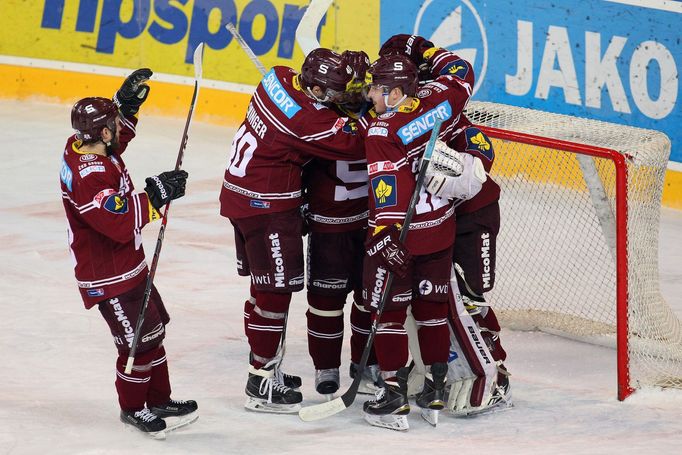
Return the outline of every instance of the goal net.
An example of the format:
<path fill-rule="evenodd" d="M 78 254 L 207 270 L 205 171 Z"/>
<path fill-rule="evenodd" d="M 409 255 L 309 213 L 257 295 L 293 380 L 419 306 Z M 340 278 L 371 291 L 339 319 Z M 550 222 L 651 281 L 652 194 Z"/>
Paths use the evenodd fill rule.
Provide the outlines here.
<path fill-rule="evenodd" d="M 617 347 L 618 364 L 618 397 L 622 400 L 635 389 L 643 386 L 682 387 L 682 325 L 660 294 L 658 283 L 658 240 L 661 196 L 671 141 L 661 132 L 486 102 L 471 102 L 465 110 L 468 118 L 483 129 L 493 141 L 496 158 L 491 175 L 501 186 L 501 226 L 497 249 L 496 284 L 488 296 L 504 327 L 526 330 L 540 330 L 598 344 Z"/>

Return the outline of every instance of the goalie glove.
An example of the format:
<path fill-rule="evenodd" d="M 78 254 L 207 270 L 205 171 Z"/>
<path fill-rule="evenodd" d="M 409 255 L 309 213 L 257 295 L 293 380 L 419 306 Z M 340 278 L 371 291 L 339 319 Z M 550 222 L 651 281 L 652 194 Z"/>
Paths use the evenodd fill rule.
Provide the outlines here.
<path fill-rule="evenodd" d="M 455 164 L 447 166 L 439 165 L 435 166 L 431 166 L 426 175 L 426 190 L 431 194 L 438 197 L 449 199 L 469 200 L 478 194 L 481 190 L 487 178 L 483 164 L 479 158 L 472 155 L 460 153 L 453 150 L 451 151 L 459 155 Z M 455 163 L 454 157 L 451 161 Z"/>

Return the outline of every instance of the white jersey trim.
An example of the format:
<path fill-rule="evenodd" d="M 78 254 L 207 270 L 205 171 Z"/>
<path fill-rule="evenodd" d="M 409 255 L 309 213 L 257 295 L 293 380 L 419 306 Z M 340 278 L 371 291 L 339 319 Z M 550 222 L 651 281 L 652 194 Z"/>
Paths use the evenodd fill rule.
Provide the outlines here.
<path fill-rule="evenodd" d="M 140 274 L 147 266 L 146 261 L 143 260 L 140 264 L 133 269 L 120 275 L 103 279 L 91 281 L 83 281 L 77 280 L 78 287 L 86 289 L 106 286 L 129 280 Z"/>
<path fill-rule="evenodd" d="M 303 195 L 301 190 L 285 193 L 261 193 L 252 191 L 238 186 L 228 182 L 224 179 L 223 184 L 224 188 L 228 190 L 242 195 L 248 197 L 256 199 L 269 199 L 273 200 L 292 199 L 299 198 Z"/>

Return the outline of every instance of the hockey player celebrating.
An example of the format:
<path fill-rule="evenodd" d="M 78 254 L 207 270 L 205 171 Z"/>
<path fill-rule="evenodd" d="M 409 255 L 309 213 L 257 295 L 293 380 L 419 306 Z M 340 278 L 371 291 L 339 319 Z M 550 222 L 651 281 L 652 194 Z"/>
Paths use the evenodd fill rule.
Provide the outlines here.
<path fill-rule="evenodd" d="M 297 412 L 303 397 L 295 388 L 300 385 L 300 378 L 282 375 L 279 369 L 278 347 L 282 338 L 292 294 L 302 289 L 304 284 L 303 250 L 301 237 L 303 221 L 300 210 L 303 201 L 301 175 L 303 165 L 313 158 L 355 160 L 363 158 L 362 140 L 355 132 L 348 117 L 341 117 L 326 106 L 344 92 L 352 78 L 352 70 L 340 55 L 328 49 L 318 48 L 306 57 L 300 74 L 291 68 L 276 66 L 269 71 L 258 86 L 249 104 L 245 119 L 234 137 L 220 197 L 222 216 L 229 218 L 234 228 L 237 253 L 238 274 L 251 277 L 251 299 L 245 306 L 246 331 L 251 351 L 248 379 L 246 386 L 246 409 L 279 413 Z"/>
<path fill-rule="evenodd" d="M 150 69 L 138 69 L 125 80 L 113 99 L 93 97 L 81 99 L 71 109 L 71 125 L 77 132 L 68 139 L 63 153 L 60 177 L 63 205 L 67 216 L 69 245 L 75 264 L 75 275 L 86 309 L 97 307 L 110 328 L 118 353 L 115 384 L 121 409 L 120 420 L 156 438 L 165 437 L 165 431 L 194 421 L 198 417 L 196 401 L 171 400 L 171 390 L 165 350 L 162 343 L 169 317 L 158 291 L 153 287 L 143 324 L 132 373 L 125 375 L 125 367 L 134 334 L 133 329 L 142 304 L 148 270 L 142 245 L 141 229 L 150 222 L 161 218 L 160 210 L 168 201 L 184 196 L 187 175 L 186 171 L 169 171 L 146 179 L 145 191 L 136 192 L 121 156 L 134 136 L 138 110 L 149 94 L 149 87 L 144 83 L 153 75 Z M 176 418 L 172 425 L 163 419 Z"/>
<path fill-rule="evenodd" d="M 468 62 L 443 49 L 431 48 L 421 53 L 421 62 L 433 76 L 434 81 L 418 91 L 418 68 L 410 59 L 401 55 L 381 56 L 368 70 L 371 77 L 368 95 L 379 116 L 369 124 L 365 143 L 370 183 L 370 211 L 369 228 L 372 232 L 368 241 L 363 274 L 363 289 L 366 307 L 376 309 L 383 292 L 389 292 L 384 311 L 377 325 L 375 348 L 385 386 L 378 392 L 376 401 L 369 401 L 364 404 L 365 419 L 373 425 L 399 430 L 409 429 L 406 417 L 410 410 L 407 395 L 407 364 L 408 354 L 407 335 L 404 328 L 407 306 L 411 305 L 413 315 L 417 323 L 421 354 L 428 374 L 424 387 L 416 402 L 420 407 L 435 411 L 444 408 L 444 388 L 449 348 L 449 335 L 447 321 L 450 272 L 455 229 L 454 207 L 449 200 L 428 194 L 422 189 L 413 220 L 409 227 L 402 226 L 411 196 L 415 189 L 415 175 L 436 118 L 444 120 L 439 138 L 448 141 L 452 136 L 457 120 L 471 93 L 472 71 Z M 387 269 L 397 277 L 389 291 L 384 289 Z M 399 241 L 399 230 L 410 228 L 404 244 Z"/>
<path fill-rule="evenodd" d="M 351 338 L 351 376 L 354 376 L 364 348 L 371 324 L 370 314 L 362 304 L 362 265 L 367 228 L 368 208 L 368 187 L 367 164 L 364 158 L 352 161 L 342 160 L 333 161 L 316 158 L 304 166 L 304 175 L 309 231 L 308 236 L 307 318 L 309 351 L 315 367 L 315 386 L 318 394 L 329 395 L 337 391 L 340 383 L 339 371 L 344 333 L 344 308 L 347 295 L 352 292 L 353 300 L 350 312 Z M 335 100 L 329 107 L 356 120 L 361 136 L 371 115 L 367 112 L 369 106 L 363 95 L 365 74 L 370 64 L 368 56 L 362 51 L 345 51 L 341 56 L 353 70 L 353 78 L 348 89 Z M 371 355 L 368 366 L 363 372 L 362 393 L 374 393 L 378 372 L 375 356 Z"/>
<path fill-rule="evenodd" d="M 445 144 L 437 146 L 426 178 L 426 188 L 429 193 L 446 199 L 455 199 L 457 223 L 453 257 L 457 287 L 468 314 L 457 315 L 454 309 L 450 312 L 450 322 L 453 329 L 453 351 L 460 353 L 456 365 L 452 364 L 448 376 L 450 394 L 448 405 L 455 414 L 464 415 L 483 412 L 502 406 L 511 407 L 511 393 L 507 371 L 503 364 L 507 357 L 499 338 L 500 327 L 493 309 L 487 304 L 483 295 L 493 288 L 495 280 L 496 239 L 500 225 L 500 212 L 499 207 L 500 187 L 493 179 L 483 173 L 490 172 L 495 156 L 492 142 L 482 131 L 473 125 L 463 113 L 458 119 L 455 130 L 456 134 Z M 426 83 L 434 77 L 428 70 L 423 54 L 434 48 L 434 44 L 420 36 L 400 34 L 392 37 L 382 45 L 379 55 L 404 55 L 420 66 L 420 82 Z M 468 325 L 486 341 L 486 354 L 494 359 L 497 368 L 490 368 L 474 345 L 472 331 L 460 329 Z M 443 74 L 458 70 L 456 66 L 441 68 Z M 476 173 L 463 172 L 468 169 L 477 169 Z"/>

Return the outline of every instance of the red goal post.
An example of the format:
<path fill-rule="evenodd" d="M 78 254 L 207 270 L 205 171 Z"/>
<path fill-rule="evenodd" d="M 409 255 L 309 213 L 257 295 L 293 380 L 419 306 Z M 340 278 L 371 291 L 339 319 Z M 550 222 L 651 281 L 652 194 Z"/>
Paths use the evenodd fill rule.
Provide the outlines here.
<path fill-rule="evenodd" d="M 503 327 L 540 330 L 617 349 L 618 399 L 623 400 L 637 388 L 651 386 L 682 387 L 682 325 L 661 296 L 658 287 L 658 228 L 663 181 L 670 151 L 669 138 L 659 132 L 487 102 L 471 102 L 465 114 L 491 138 L 496 156 L 491 175 L 501 186 L 501 230 L 498 238 L 495 288 L 489 293 L 489 300 L 498 313 Z"/>

